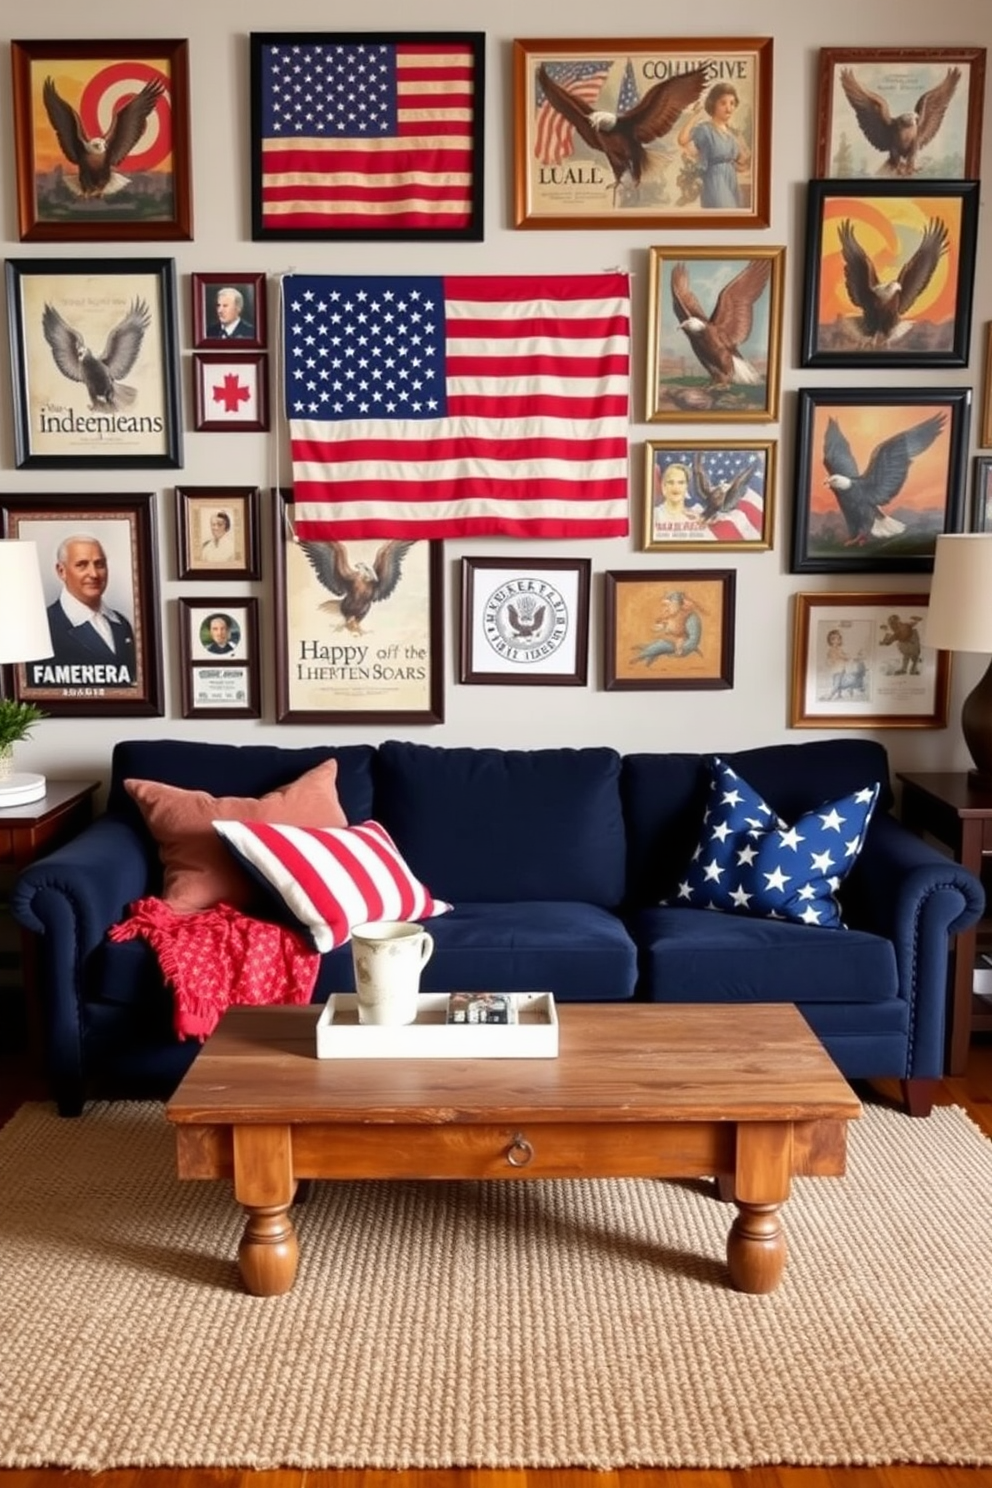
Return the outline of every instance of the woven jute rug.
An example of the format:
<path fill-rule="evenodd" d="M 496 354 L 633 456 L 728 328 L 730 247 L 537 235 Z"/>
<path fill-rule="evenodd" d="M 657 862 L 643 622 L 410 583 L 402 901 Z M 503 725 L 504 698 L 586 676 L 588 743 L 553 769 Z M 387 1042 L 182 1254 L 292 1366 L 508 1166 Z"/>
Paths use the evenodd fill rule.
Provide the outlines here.
<path fill-rule="evenodd" d="M 67 1122 L 43 1104 L 25 1105 L 0 1135 L 0 1466 L 298 1466 L 743 1466 L 762 1464 L 992 1463 L 992 1144 L 954 1107 L 917 1121 L 878 1105 L 851 1127 L 848 1177 L 796 1180 L 785 1213 L 791 1255 L 781 1287 L 767 1298 L 738 1295 L 727 1286 L 723 1250 L 732 1213 L 705 1182 L 605 1181 L 318 1183 L 295 1213 L 302 1255 L 296 1287 L 281 1299 L 243 1294 L 234 1259 L 243 1221 L 228 1184 L 177 1181 L 172 1131 L 157 1104 L 104 1103 Z"/>

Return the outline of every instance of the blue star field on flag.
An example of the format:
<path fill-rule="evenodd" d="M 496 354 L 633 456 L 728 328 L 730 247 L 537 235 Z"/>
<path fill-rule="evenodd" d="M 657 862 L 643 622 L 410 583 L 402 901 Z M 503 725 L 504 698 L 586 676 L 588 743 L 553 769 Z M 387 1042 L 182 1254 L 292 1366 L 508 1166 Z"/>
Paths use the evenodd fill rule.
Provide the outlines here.
<path fill-rule="evenodd" d="M 311 42 L 270 47 L 262 90 L 262 135 L 276 137 L 303 134 L 309 137 L 335 136 L 349 138 L 388 136 L 397 132 L 397 84 L 394 47 L 388 45 L 352 44 L 324 44 Z"/>

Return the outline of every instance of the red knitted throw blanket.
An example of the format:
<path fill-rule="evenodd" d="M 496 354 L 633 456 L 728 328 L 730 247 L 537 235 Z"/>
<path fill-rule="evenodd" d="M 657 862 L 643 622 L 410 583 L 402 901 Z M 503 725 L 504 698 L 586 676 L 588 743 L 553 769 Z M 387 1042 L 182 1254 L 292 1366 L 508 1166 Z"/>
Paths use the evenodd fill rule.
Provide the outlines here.
<path fill-rule="evenodd" d="M 129 905 L 130 918 L 108 929 L 108 938 L 117 943 L 144 936 L 157 955 L 164 979 L 174 990 L 174 1026 L 178 1038 L 196 1038 L 202 1042 L 214 1029 L 228 1005 L 303 1004 L 310 1002 L 321 957 L 289 928 L 251 918 L 225 902 L 193 914 L 178 914 L 157 897 L 145 897 Z"/>

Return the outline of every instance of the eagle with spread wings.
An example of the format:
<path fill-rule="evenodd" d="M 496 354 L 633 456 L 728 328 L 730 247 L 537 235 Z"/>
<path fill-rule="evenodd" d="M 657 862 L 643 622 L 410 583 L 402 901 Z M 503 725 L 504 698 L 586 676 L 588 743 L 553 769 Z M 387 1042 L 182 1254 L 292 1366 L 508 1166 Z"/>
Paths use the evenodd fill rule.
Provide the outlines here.
<path fill-rule="evenodd" d="M 324 602 L 321 608 L 338 608 L 342 621 L 342 627 L 355 634 L 362 634 L 362 622 L 366 619 L 373 604 L 387 599 L 395 590 L 400 578 L 403 558 L 415 541 L 389 540 L 380 546 L 371 565 L 361 560 L 351 563 L 344 543 L 337 541 L 303 541 L 299 544 L 321 584 L 336 598 Z"/>
<path fill-rule="evenodd" d="M 136 298 L 122 319 L 111 329 L 101 354 L 97 355 L 89 348 L 82 333 L 68 322 L 52 304 L 46 303 L 42 315 L 42 330 L 58 368 L 67 379 L 85 384 L 93 410 L 120 409 L 133 403 L 137 395 L 136 389 L 122 381 L 134 366 L 152 318 L 148 305 L 143 299 Z"/>
<path fill-rule="evenodd" d="M 859 312 L 857 326 L 864 338 L 874 346 L 883 348 L 901 337 L 912 323 L 903 318 L 928 285 L 949 245 L 948 228 L 942 219 L 934 217 L 929 220 L 915 249 L 892 278 L 882 282 L 871 259 L 857 238 L 850 220 L 843 220 L 838 228 L 847 294 Z"/>
<path fill-rule="evenodd" d="M 862 85 L 851 68 L 841 68 L 840 84 L 853 110 L 862 133 L 872 146 L 887 155 L 880 172 L 900 176 L 911 176 L 919 170 L 918 158 L 920 151 L 934 139 L 944 119 L 946 111 L 960 79 L 960 69 L 949 67 L 943 80 L 919 96 L 913 109 L 893 115 L 886 98 Z"/>
<path fill-rule="evenodd" d="M 707 314 L 690 284 L 686 263 L 680 261 L 673 266 L 670 285 L 674 313 L 678 327 L 686 336 L 694 353 L 708 374 L 714 387 L 726 387 L 734 383 L 756 385 L 764 379 L 742 353 L 741 346 L 751 334 L 755 303 L 769 281 L 771 262 L 766 258 L 752 260 L 721 288 L 711 313 Z"/>
<path fill-rule="evenodd" d="M 129 185 L 129 178 L 115 169 L 134 149 L 144 132 L 148 116 L 166 90 L 164 83 L 157 79 L 150 79 L 144 87 L 115 112 L 110 128 L 104 136 L 88 137 L 77 110 L 60 95 L 53 79 L 47 77 L 42 90 L 43 103 L 60 147 L 67 160 L 77 168 L 77 176 L 65 175 L 64 180 L 70 191 L 82 198 L 98 198 L 114 194 Z"/>

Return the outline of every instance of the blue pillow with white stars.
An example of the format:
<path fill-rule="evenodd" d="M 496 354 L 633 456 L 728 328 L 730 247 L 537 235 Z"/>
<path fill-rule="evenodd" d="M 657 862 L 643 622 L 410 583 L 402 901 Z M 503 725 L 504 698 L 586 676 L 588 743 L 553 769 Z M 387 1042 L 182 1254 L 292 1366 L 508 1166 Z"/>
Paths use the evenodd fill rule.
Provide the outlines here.
<path fill-rule="evenodd" d="M 712 778 L 699 843 L 675 891 L 663 902 L 670 905 L 781 919 L 827 928 L 844 928 L 836 892 L 858 858 L 881 787 L 878 782 L 804 814 L 790 825 L 783 821 L 750 785 L 716 755 L 707 761 Z"/>

